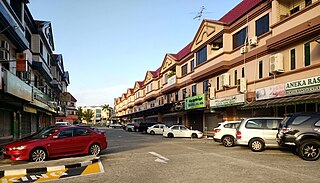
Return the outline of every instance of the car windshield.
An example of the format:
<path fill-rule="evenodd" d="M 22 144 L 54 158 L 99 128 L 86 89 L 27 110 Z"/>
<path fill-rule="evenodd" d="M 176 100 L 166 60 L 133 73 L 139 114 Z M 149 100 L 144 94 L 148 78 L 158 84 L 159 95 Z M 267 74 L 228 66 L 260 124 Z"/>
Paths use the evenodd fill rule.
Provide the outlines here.
<path fill-rule="evenodd" d="M 30 137 L 33 139 L 43 139 L 47 138 L 57 131 L 58 131 L 58 129 L 52 128 L 47 128 L 49 129 L 45 129 L 36 134 Z"/>

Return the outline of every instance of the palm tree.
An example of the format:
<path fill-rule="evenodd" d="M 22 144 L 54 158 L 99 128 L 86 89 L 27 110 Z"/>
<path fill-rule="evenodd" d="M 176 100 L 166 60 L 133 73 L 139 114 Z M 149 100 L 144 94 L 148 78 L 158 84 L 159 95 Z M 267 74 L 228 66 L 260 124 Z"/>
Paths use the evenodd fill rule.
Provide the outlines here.
<path fill-rule="evenodd" d="M 108 121 L 110 119 L 113 113 L 113 108 L 108 105 L 110 104 L 106 104 L 102 106 L 102 110 L 107 112 L 108 114 Z"/>
<path fill-rule="evenodd" d="M 94 112 L 91 110 L 89 109 L 85 111 L 84 114 L 84 118 L 87 122 L 88 123 L 94 116 Z"/>
<path fill-rule="evenodd" d="M 78 121 L 80 121 L 80 124 L 84 118 L 84 113 L 82 107 L 78 107 L 76 113 L 78 117 Z"/>

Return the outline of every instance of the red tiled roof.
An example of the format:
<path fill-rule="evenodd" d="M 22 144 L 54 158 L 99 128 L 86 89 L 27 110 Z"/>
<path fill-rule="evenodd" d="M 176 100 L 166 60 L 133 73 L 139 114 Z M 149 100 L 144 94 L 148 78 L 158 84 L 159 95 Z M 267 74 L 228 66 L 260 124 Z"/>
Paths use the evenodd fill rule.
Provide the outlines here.
<path fill-rule="evenodd" d="M 144 83 L 144 81 L 137 81 L 139 85 L 139 87 L 142 87 Z"/>
<path fill-rule="evenodd" d="M 171 55 L 179 61 L 181 60 L 190 53 L 191 53 L 191 50 L 192 42 L 191 42 L 176 54 L 169 54 Z"/>
<path fill-rule="evenodd" d="M 150 71 L 154 78 L 159 76 L 161 67 L 160 67 L 155 71 Z"/>
<path fill-rule="evenodd" d="M 226 14 L 221 18 L 218 20 L 225 23 L 230 24 L 237 20 L 238 19 L 253 8 L 265 0 L 244 0 L 241 2 Z"/>

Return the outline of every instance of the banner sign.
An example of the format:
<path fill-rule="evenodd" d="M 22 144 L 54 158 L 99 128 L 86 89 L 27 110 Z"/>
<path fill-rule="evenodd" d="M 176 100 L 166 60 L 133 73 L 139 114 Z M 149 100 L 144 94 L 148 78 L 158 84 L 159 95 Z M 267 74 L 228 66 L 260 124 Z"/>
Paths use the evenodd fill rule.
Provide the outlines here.
<path fill-rule="evenodd" d="M 193 109 L 202 108 L 206 107 L 205 98 L 205 94 L 201 94 L 196 96 L 190 97 L 185 99 L 185 110 Z"/>
<path fill-rule="evenodd" d="M 238 95 L 230 96 L 217 99 L 211 100 L 210 101 L 210 107 L 213 108 L 217 108 L 226 107 L 230 106 L 241 105 L 245 103 L 245 96 L 244 94 L 240 94 Z"/>
<path fill-rule="evenodd" d="M 262 88 L 256 90 L 256 100 L 261 100 L 275 98 L 290 96 L 312 93 L 320 92 L 320 76 L 315 76 L 317 77 L 314 77 L 298 80 L 285 83 L 271 86 Z"/>

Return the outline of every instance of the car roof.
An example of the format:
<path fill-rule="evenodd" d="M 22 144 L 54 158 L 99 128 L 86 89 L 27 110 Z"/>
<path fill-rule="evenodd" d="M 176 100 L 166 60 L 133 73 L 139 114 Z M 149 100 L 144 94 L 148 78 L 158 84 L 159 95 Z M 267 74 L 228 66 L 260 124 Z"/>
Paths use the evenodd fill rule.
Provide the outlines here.
<path fill-rule="evenodd" d="M 218 124 L 222 124 L 233 123 L 240 123 L 242 121 L 238 120 L 240 121 L 227 121 L 221 122 Z"/>

